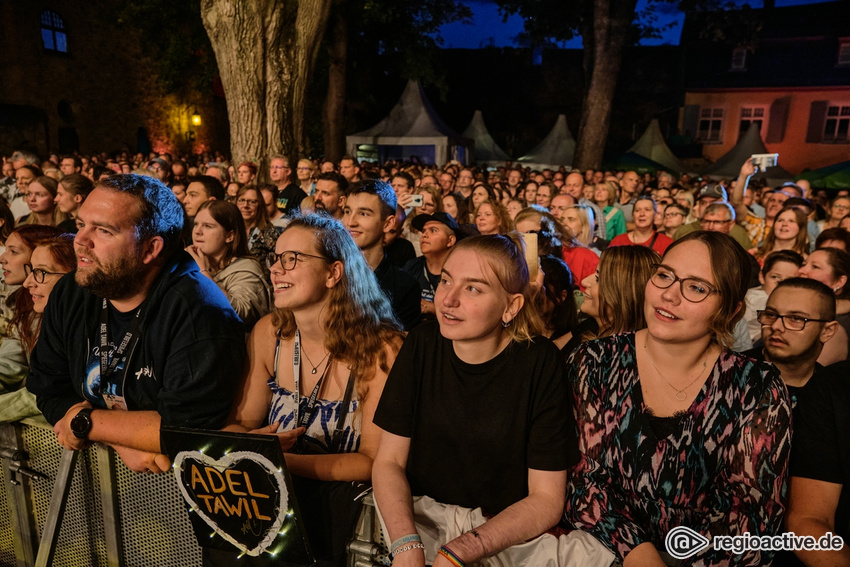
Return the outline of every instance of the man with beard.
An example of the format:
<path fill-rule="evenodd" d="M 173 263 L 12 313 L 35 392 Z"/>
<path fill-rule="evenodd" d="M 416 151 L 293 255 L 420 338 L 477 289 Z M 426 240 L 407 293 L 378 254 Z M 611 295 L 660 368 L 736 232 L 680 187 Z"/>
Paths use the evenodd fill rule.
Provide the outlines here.
<path fill-rule="evenodd" d="M 343 215 L 343 209 L 346 199 L 345 195 L 348 187 L 348 182 L 342 174 L 332 171 L 322 173 L 317 177 L 316 184 L 316 190 L 314 196 L 316 211 L 323 211 L 340 221 Z"/>
<path fill-rule="evenodd" d="M 171 467 L 167 457 L 160 452 L 160 425 L 213 429 L 224 427 L 246 361 L 243 325 L 217 285 L 200 273 L 197 265 L 181 246 L 183 211 L 174 195 L 162 182 L 148 177 L 124 174 L 101 180 L 80 208 L 76 220 L 79 231 L 74 239 L 78 270 L 56 283 L 44 316 L 39 340 L 33 353 L 27 386 L 37 397 L 38 408 L 53 425 L 59 444 L 74 451 L 97 441 L 113 446 L 129 468 L 141 472 L 163 472 Z"/>
<path fill-rule="evenodd" d="M 761 325 L 763 348 L 751 350 L 744 354 L 772 363 L 778 368 L 791 396 L 792 408 L 796 409 L 799 398 L 805 396 L 812 382 L 817 382 L 817 373 L 822 367 L 816 362 L 826 342 L 834 336 L 837 329 L 835 295 L 829 287 L 815 280 L 806 278 L 790 278 L 779 283 L 769 297 L 764 310 L 758 312 L 758 320 Z"/>

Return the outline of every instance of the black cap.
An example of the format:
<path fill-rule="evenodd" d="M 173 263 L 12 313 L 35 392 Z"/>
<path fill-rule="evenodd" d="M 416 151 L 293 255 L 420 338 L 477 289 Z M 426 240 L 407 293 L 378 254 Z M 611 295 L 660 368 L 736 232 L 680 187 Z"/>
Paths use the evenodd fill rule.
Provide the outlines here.
<path fill-rule="evenodd" d="M 424 228 L 425 224 L 431 221 L 439 222 L 450 228 L 454 233 L 458 241 L 466 235 L 460 230 L 459 226 L 452 216 L 444 212 L 437 212 L 432 215 L 426 214 L 417 214 L 410 223 L 417 230 L 421 232 Z"/>
<path fill-rule="evenodd" d="M 715 183 L 711 183 L 702 188 L 698 193 L 697 200 L 704 198 L 715 198 L 724 201 L 728 201 L 726 190 L 719 184 Z"/>

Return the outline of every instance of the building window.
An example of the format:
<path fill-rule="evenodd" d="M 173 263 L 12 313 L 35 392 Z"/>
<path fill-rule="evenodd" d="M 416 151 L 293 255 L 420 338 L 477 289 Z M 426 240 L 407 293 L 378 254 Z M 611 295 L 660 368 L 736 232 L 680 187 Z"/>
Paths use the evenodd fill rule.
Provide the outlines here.
<path fill-rule="evenodd" d="M 733 50 L 730 68 L 733 71 L 746 71 L 747 48 L 737 48 Z"/>
<path fill-rule="evenodd" d="M 47 10 L 41 13 L 41 33 L 44 46 L 46 50 L 67 53 L 67 39 L 64 20 L 59 15 L 52 11 Z"/>
<path fill-rule="evenodd" d="M 745 106 L 741 108 L 741 112 L 739 128 L 739 137 L 745 134 L 753 124 L 757 124 L 762 138 L 764 138 L 765 128 L 766 107 L 762 106 Z"/>
<path fill-rule="evenodd" d="M 831 105 L 827 106 L 823 140 L 825 142 L 848 142 L 848 130 L 850 130 L 850 103 L 843 105 Z"/>
<path fill-rule="evenodd" d="M 700 109 L 700 116 L 698 132 L 698 138 L 703 143 L 722 143 L 722 131 L 724 115 L 723 108 L 706 108 L 704 107 Z"/>
<path fill-rule="evenodd" d="M 850 66 L 850 41 L 844 41 L 840 43 L 839 48 L 837 64 L 839 66 Z"/>

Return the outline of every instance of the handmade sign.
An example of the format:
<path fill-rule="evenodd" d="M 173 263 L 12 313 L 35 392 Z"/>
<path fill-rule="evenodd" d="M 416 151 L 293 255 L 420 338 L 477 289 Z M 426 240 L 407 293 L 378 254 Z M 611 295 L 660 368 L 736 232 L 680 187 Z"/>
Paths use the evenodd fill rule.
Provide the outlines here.
<path fill-rule="evenodd" d="M 180 492 L 189 507 L 191 520 L 200 545 L 222 549 L 239 550 L 240 554 L 258 556 L 266 553 L 292 562 L 308 564 L 312 561 L 289 479 L 277 439 L 271 436 L 163 428 L 163 438 L 173 462 L 173 469 Z"/>

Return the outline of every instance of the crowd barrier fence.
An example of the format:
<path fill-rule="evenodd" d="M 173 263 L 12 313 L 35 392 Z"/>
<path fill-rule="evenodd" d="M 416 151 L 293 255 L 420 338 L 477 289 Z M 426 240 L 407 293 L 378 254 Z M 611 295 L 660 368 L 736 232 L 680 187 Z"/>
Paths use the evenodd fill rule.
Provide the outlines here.
<path fill-rule="evenodd" d="M 174 476 L 170 474 L 139 474 L 128 469 L 109 447 L 97 444 L 87 449 L 75 452 L 64 450 L 56 441 L 52 428 L 44 420 L 28 419 L 21 422 L 0 424 L 0 511 L 0 538 L 0 566 L 19 567 L 50 566 L 91 567 L 192 567 L 201 565 L 201 553 Z M 382 564 L 383 547 L 373 501 L 369 495 L 348 548 L 347 567 L 374 567 Z"/>

